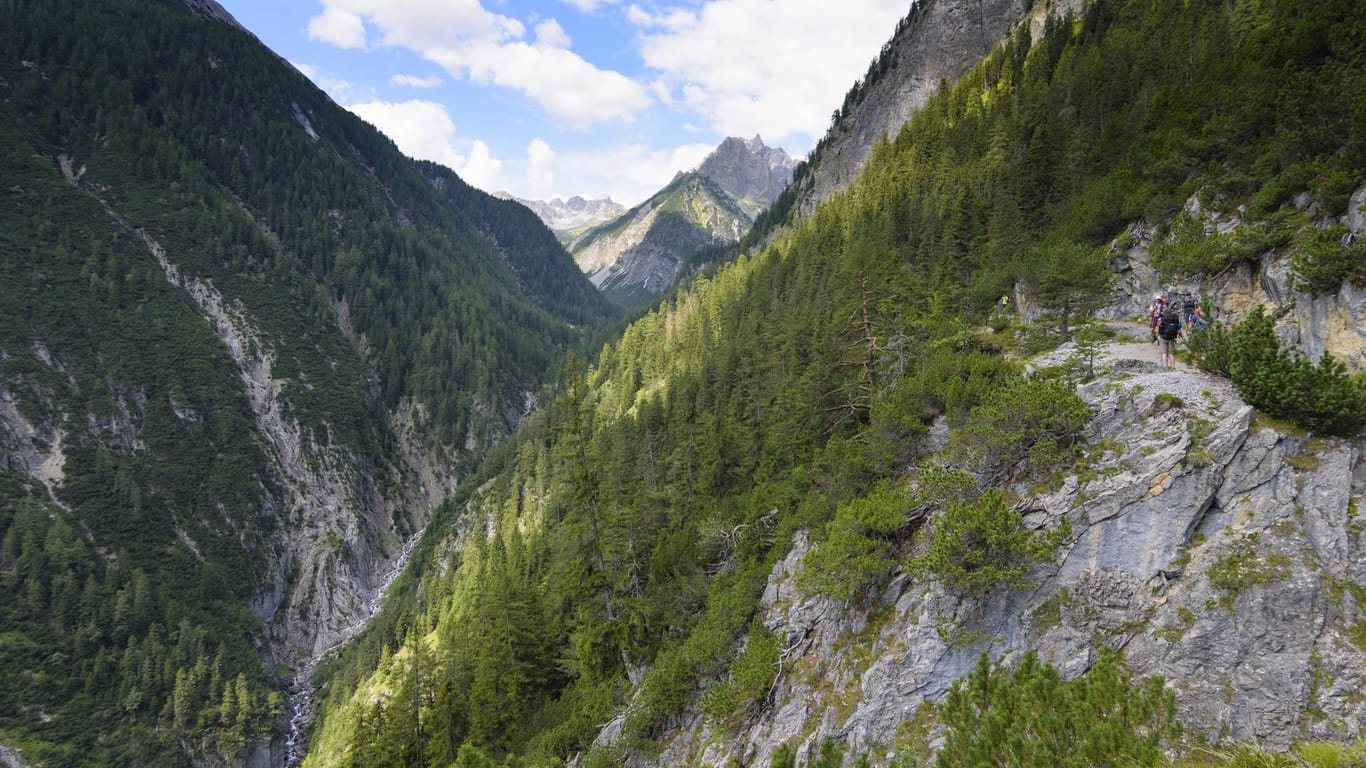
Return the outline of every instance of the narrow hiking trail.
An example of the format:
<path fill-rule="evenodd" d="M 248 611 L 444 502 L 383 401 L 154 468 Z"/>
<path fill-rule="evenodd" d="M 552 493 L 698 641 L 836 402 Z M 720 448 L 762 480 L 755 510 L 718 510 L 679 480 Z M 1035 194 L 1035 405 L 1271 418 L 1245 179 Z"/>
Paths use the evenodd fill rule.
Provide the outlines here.
<path fill-rule="evenodd" d="M 1109 322 L 1106 326 L 1118 334 L 1118 338 L 1106 344 L 1104 350 L 1109 360 L 1131 359 L 1148 362 L 1161 366 L 1161 351 L 1159 346 L 1150 340 L 1149 327 L 1146 323 L 1132 322 Z M 1185 372 L 1196 372 L 1199 370 L 1177 358 L 1175 370 Z M 1184 347 L 1185 339 L 1180 339 L 1177 344 L 1178 354 Z"/>
<path fill-rule="evenodd" d="M 1095 361 L 1095 369 L 1097 373 L 1110 370 L 1117 361 L 1130 360 L 1151 364 L 1157 373 L 1163 370 L 1160 347 L 1150 340 L 1147 322 L 1121 321 L 1106 322 L 1107 326 L 1116 336 L 1102 345 Z M 1026 370 L 1035 370 L 1064 363 L 1075 352 L 1075 342 L 1069 341 L 1060 346 L 1029 361 L 1026 365 Z M 1199 369 L 1178 359 L 1172 372 L 1205 375 Z M 1184 339 L 1177 342 L 1178 355 L 1184 348 Z"/>

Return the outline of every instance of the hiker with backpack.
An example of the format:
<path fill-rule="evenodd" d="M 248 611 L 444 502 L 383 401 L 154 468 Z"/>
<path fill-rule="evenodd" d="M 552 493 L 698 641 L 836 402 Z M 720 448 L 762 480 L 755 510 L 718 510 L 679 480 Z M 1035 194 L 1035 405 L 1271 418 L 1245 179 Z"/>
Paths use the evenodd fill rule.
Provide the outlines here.
<path fill-rule="evenodd" d="M 1176 361 L 1175 356 L 1176 341 L 1182 336 L 1182 321 L 1177 308 L 1174 304 L 1167 307 L 1161 316 L 1156 328 L 1156 332 L 1161 351 L 1162 363 L 1168 370 L 1175 368 Z"/>
<path fill-rule="evenodd" d="M 1192 319 L 1198 307 L 1198 303 L 1192 293 L 1187 292 L 1182 294 L 1181 311 L 1182 320 L 1184 326 L 1188 326 L 1192 323 Z"/>
<path fill-rule="evenodd" d="M 1161 293 L 1154 295 L 1154 299 L 1149 309 L 1150 321 L 1150 338 L 1154 344 L 1158 342 L 1157 330 L 1162 315 L 1167 307 L 1167 303 L 1165 298 Z"/>

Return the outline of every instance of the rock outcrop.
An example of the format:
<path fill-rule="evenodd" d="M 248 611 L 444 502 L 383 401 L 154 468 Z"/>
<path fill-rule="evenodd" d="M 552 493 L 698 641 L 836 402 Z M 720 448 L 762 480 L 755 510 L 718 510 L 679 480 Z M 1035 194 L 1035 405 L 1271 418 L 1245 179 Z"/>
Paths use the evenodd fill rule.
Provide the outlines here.
<path fill-rule="evenodd" d="M 885 70 L 875 79 L 865 79 L 849 97 L 838 118 L 812 157 L 803 179 L 796 209 L 804 215 L 849 185 L 857 177 L 877 141 L 894 138 L 916 110 L 923 106 L 943 80 L 955 80 L 985 57 L 1018 24 L 1028 19 L 1037 34 L 1046 15 L 1081 10 L 1085 0 L 1051 0 L 1039 4 L 1017 0 L 922 0 L 913 5 L 910 13 L 884 49 Z"/>
<path fill-rule="evenodd" d="M 1155 292 L 1190 292 L 1204 297 L 1213 311 L 1212 319 L 1227 324 L 1237 323 L 1259 305 L 1277 317 L 1277 332 L 1284 345 L 1315 361 L 1328 351 L 1355 373 L 1366 371 L 1366 287 L 1346 280 L 1334 294 L 1310 293 L 1294 289 L 1292 269 L 1293 245 L 1265 251 L 1256 258 L 1208 279 L 1164 281 L 1151 264 L 1150 253 L 1154 235 L 1151 226 L 1131 225 L 1124 240 L 1128 245 L 1116 251 L 1112 263 L 1118 275 L 1118 298 L 1099 314 L 1111 320 L 1144 316 Z M 1351 196 L 1347 211 L 1340 216 L 1319 219 L 1321 224 L 1343 224 L 1357 240 L 1366 236 L 1366 185 Z M 1186 206 L 1188 212 L 1205 219 L 1208 231 L 1228 232 L 1243 224 L 1239 216 L 1214 216 L 1203 213 L 1194 198 Z M 1306 207 L 1307 216 L 1315 213 Z"/>
<path fill-rule="evenodd" d="M 799 764 L 828 737 L 844 745 L 847 755 L 869 754 L 878 765 L 908 732 L 933 745 L 937 726 L 922 705 L 938 700 L 983 654 L 1007 660 L 1032 648 L 1069 678 L 1084 673 L 1103 647 L 1121 649 L 1133 673 L 1163 676 L 1177 697 L 1180 720 L 1197 736 L 1283 747 L 1300 738 L 1358 738 L 1366 733 L 1366 647 L 1360 639 L 1366 618 L 1366 526 L 1357 515 L 1366 483 L 1360 445 L 1281 432 L 1260 422 L 1227 381 L 1202 374 L 1161 370 L 1143 361 L 1119 360 L 1110 375 L 1081 387 L 1079 393 L 1094 410 L 1087 470 L 1025 503 L 1025 524 L 1043 530 L 1069 520 L 1073 534 L 1055 564 L 1033 568 L 1034 589 L 997 591 L 980 600 L 961 598 L 930 581 L 895 572 L 855 606 L 799 592 L 794 583 L 812 543 L 799 533 L 788 556 L 775 568 L 763 598 L 765 622 L 787 648 L 770 703 L 735 731 L 691 711 L 649 764 L 767 765 L 774 750 L 784 742 L 797 748 Z"/>

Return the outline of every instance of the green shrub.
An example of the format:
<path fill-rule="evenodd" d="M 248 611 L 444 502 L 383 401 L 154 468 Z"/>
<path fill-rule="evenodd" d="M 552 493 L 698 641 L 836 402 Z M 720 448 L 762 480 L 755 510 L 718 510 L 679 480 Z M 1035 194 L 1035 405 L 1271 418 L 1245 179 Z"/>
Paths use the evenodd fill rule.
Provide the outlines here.
<path fill-rule="evenodd" d="M 1030 585 L 1025 575 L 1033 563 L 1051 559 L 1059 547 L 1070 535 L 1070 526 L 1066 524 L 1046 534 L 1038 534 L 1023 527 L 1021 515 L 1007 504 L 1004 496 L 999 490 L 989 490 L 976 499 L 951 503 L 937 523 L 926 552 L 914 561 L 912 569 L 934 574 L 951 590 L 967 596 L 979 597 L 998 586 L 1020 588 Z"/>
<path fill-rule="evenodd" d="M 1278 222 L 1256 222 L 1225 233 L 1206 233 L 1202 221 L 1187 214 L 1179 217 L 1172 223 L 1167 237 L 1152 244 L 1151 257 L 1153 266 L 1163 273 L 1178 276 L 1197 276 L 1214 275 L 1233 265 L 1254 260 L 1262 253 L 1289 242 L 1290 230 Z"/>
<path fill-rule="evenodd" d="M 1308 185 L 1312 198 L 1323 214 L 1331 216 L 1339 215 L 1346 211 L 1358 180 L 1355 174 L 1341 169 L 1327 168 L 1309 181 Z"/>
<path fill-rule="evenodd" d="M 1294 240 L 1295 251 L 1291 261 L 1293 285 L 1296 290 L 1314 293 L 1336 293 L 1345 281 L 1366 281 L 1366 243 L 1344 244 L 1349 230 L 1343 226 L 1324 228 L 1308 228 L 1301 231 Z"/>
<path fill-rule="evenodd" d="M 1111 765 L 1152 766 L 1162 762 L 1162 742 L 1177 734 L 1175 697 L 1157 676 L 1131 684 L 1114 652 L 1106 649 L 1086 675 L 1066 683 L 1051 665 L 1040 662 L 1032 650 L 1012 667 L 992 666 L 985 654 L 967 677 L 954 683 L 943 703 L 936 707 L 949 731 L 935 761 L 938 768 L 1044 768 Z"/>
<path fill-rule="evenodd" d="M 770 760 L 770 768 L 795 768 L 796 758 L 795 752 L 789 744 L 783 743 L 776 748 Z"/>
<path fill-rule="evenodd" d="M 1074 339 L 1074 349 L 1065 362 L 1068 381 L 1078 383 L 1092 380 L 1097 376 L 1096 362 L 1103 351 L 1106 341 L 1113 336 L 1103 324 L 1089 323 L 1078 328 Z"/>
<path fill-rule="evenodd" d="M 1282 350 L 1274 331 L 1274 320 L 1258 307 L 1231 332 L 1228 344 L 1228 371 L 1230 377 L 1248 403 L 1278 418 L 1282 418 L 1315 431 L 1346 436 L 1354 434 L 1366 421 L 1366 383 L 1360 378 L 1349 377 L 1344 366 L 1326 353 L 1317 364 Z"/>
<path fill-rule="evenodd" d="M 1229 378 L 1230 333 L 1220 324 L 1211 322 L 1203 329 L 1187 336 L 1187 345 L 1199 368 L 1206 372 Z"/>
<path fill-rule="evenodd" d="M 1152 265 L 1163 273 L 1181 276 L 1211 274 L 1218 271 L 1220 264 L 1213 250 L 1211 238 L 1205 234 L 1203 224 L 1193 216 L 1183 215 L 1171 224 L 1166 238 L 1154 241 L 1150 249 Z"/>
<path fill-rule="evenodd" d="M 804 591 L 816 592 L 846 601 L 895 564 L 892 556 L 895 544 L 909 525 L 910 498 L 908 493 L 884 481 L 868 496 L 842 504 L 827 527 L 825 540 L 807 555 L 799 583 Z"/>
<path fill-rule="evenodd" d="M 1048 472 L 1071 456 L 1075 444 L 1091 418 L 1090 408 L 1063 382 L 1030 379 L 992 392 L 983 404 L 974 410 L 954 438 L 956 446 L 979 465 L 979 481 L 985 487 L 1030 471 L 1041 473 Z"/>
<path fill-rule="evenodd" d="M 970 498 L 973 487 L 972 478 L 960 472 L 929 464 L 917 471 L 912 488 L 895 488 L 885 481 L 866 497 L 843 504 L 827 527 L 825 540 L 807 555 L 799 582 L 800 589 L 847 601 L 896 565 L 898 546 L 908 538 L 913 526 L 926 516 L 930 510 L 942 509 L 952 499 Z"/>
<path fill-rule="evenodd" d="M 760 622 L 755 621 L 744 649 L 731 664 L 729 679 L 715 683 L 707 689 L 702 700 L 702 710 L 715 720 L 724 723 L 742 721 L 765 702 L 779 671 L 780 655 L 780 642 L 778 637 Z"/>
<path fill-rule="evenodd" d="M 840 768 L 843 764 L 843 748 L 832 738 L 827 737 L 822 742 L 818 754 L 808 760 L 808 768 Z"/>
<path fill-rule="evenodd" d="M 1019 364 L 1004 357 L 975 351 L 963 352 L 939 347 L 919 361 L 910 389 L 921 401 L 924 415 L 930 417 L 940 414 L 946 415 L 951 423 L 961 423 L 972 409 L 989 397 L 991 393 L 1019 376 Z"/>

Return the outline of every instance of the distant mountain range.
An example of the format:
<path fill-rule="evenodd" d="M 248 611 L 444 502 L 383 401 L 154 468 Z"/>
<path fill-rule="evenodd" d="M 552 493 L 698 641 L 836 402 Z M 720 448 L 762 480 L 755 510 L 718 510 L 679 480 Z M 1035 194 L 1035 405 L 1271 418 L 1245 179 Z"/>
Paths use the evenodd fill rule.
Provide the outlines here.
<path fill-rule="evenodd" d="M 560 237 L 580 267 L 609 299 L 626 307 L 648 303 L 674 284 L 690 260 L 704 260 L 708 250 L 734 243 L 746 234 L 757 216 L 772 203 L 790 182 L 797 162 L 780 148 L 767 147 L 758 135 L 752 139 L 727 138 L 697 168 L 677 174 L 667 186 L 630 211 L 609 199 L 587 200 L 580 197 L 547 202 L 518 200 L 535 212 Z"/>
<path fill-rule="evenodd" d="M 516 197 L 507 192 L 498 192 L 495 196 L 521 203 L 533 211 L 555 234 L 567 246 L 587 231 L 626 212 L 627 208 L 609 197 L 589 199 L 576 195 L 566 200 L 557 197 L 549 201 L 529 200 Z"/>

